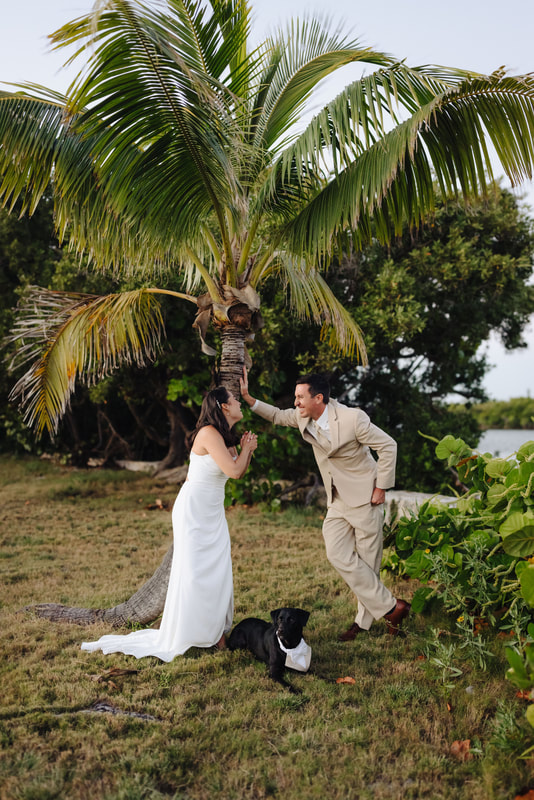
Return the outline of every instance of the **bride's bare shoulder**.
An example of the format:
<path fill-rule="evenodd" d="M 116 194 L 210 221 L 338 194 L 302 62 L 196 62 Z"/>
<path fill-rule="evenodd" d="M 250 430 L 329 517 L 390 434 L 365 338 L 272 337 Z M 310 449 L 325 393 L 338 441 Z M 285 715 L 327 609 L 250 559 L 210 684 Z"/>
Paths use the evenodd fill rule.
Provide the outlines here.
<path fill-rule="evenodd" d="M 210 448 L 222 438 L 221 434 L 217 431 L 215 427 L 211 425 L 206 425 L 199 430 L 195 437 L 191 451 L 198 455 L 204 455 L 210 452 Z"/>

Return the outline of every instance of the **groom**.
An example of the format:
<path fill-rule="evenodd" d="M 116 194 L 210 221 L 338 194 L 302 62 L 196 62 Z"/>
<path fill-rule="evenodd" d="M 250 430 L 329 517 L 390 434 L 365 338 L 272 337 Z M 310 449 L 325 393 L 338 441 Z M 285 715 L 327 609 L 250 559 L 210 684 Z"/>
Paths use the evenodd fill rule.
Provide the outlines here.
<path fill-rule="evenodd" d="M 299 428 L 303 439 L 311 444 L 326 489 L 328 510 L 323 525 L 323 533 L 328 559 L 348 585 L 358 600 L 358 609 L 354 623 L 338 637 L 342 641 L 351 641 L 361 632 L 369 629 L 373 621 L 383 617 L 391 634 L 397 634 L 411 606 L 403 599 L 396 599 L 379 579 L 383 544 L 383 504 L 385 500 L 385 490 L 393 486 L 395 481 L 396 443 L 390 436 L 373 424 L 367 414 L 358 408 L 349 408 L 330 399 L 330 385 L 323 375 L 311 374 L 301 377 L 296 384 L 294 409 L 283 410 L 253 398 L 249 392 L 247 374 L 244 370 L 241 386 L 241 396 L 255 413 L 275 424 Z M 377 462 L 372 456 L 369 447 L 377 453 Z"/>

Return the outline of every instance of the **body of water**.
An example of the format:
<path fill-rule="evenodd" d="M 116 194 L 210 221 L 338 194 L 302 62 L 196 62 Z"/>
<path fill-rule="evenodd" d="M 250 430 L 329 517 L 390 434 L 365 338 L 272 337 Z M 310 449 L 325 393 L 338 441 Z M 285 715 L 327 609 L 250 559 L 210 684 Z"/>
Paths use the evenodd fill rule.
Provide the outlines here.
<path fill-rule="evenodd" d="M 480 452 L 489 452 L 496 456 L 502 457 L 506 457 L 517 451 L 525 442 L 534 440 L 534 430 L 512 429 L 507 430 L 503 429 L 488 429 L 483 434 L 477 447 Z"/>

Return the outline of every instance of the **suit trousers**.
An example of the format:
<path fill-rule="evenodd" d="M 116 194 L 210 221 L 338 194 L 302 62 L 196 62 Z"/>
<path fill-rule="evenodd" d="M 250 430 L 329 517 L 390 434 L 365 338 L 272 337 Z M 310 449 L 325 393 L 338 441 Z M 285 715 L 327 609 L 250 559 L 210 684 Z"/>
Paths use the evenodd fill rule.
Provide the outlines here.
<path fill-rule="evenodd" d="M 384 509 L 383 505 L 366 505 L 355 507 L 348 506 L 335 494 L 323 524 L 323 533 L 326 549 L 327 558 L 355 595 L 358 601 L 358 607 L 355 621 L 364 630 L 369 629 L 373 621 L 382 617 L 393 609 L 396 599 L 380 580 L 379 575 L 382 557 Z"/>

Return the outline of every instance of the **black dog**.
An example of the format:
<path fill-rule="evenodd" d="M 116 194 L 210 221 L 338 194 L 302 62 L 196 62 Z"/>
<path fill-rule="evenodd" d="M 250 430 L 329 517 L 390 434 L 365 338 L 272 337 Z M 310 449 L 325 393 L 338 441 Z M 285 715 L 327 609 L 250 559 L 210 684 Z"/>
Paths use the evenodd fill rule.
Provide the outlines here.
<path fill-rule="evenodd" d="M 286 681 L 283 676 L 285 668 L 286 654 L 280 647 L 277 637 L 286 649 L 292 649 L 298 646 L 302 638 L 302 631 L 309 618 L 309 612 L 300 609 L 290 608 L 281 608 L 271 612 L 272 624 L 257 618 L 248 618 L 241 621 L 234 629 L 228 638 L 228 646 L 230 650 L 243 649 L 249 650 L 260 660 L 268 664 L 270 677 L 294 693 L 299 691 Z"/>

